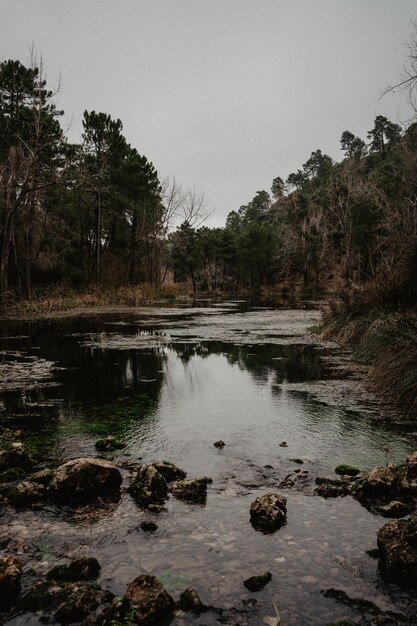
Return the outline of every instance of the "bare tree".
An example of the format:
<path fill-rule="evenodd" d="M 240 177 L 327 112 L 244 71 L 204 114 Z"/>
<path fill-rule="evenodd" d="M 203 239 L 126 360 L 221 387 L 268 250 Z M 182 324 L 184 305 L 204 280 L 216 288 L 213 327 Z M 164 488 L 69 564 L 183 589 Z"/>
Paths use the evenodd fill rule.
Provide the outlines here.
<path fill-rule="evenodd" d="M 197 193 L 195 189 L 189 190 L 184 189 L 174 176 L 173 178 L 166 177 L 161 184 L 162 189 L 161 193 L 162 203 L 164 207 L 163 228 L 166 233 L 182 223 L 186 222 L 193 228 L 198 228 L 212 215 L 212 211 L 208 207 L 204 194 Z"/>

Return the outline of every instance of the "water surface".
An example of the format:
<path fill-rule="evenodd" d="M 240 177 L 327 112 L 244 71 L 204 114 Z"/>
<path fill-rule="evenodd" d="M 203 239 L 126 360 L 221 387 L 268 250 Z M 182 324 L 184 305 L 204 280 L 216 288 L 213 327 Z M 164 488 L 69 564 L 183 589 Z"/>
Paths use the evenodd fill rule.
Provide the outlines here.
<path fill-rule="evenodd" d="M 141 573 L 155 573 L 176 598 L 186 586 L 194 586 L 205 603 L 223 607 L 241 606 L 252 595 L 241 585 L 244 578 L 270 569 L 273 581 L 256 596 L 257 604 L 245 619 L 249 625 L 272 623 L 275 602 L 285 626 L 321 625 L 344 618 L 359 616 L 321 593 L 330 586 L 342 589 L 353 597 L 367 597 L 384 610 L 413 614 L 408 597 L 380 581 L 375 560 L 365 553 L 376 545 L 376 532 L 387 520 L 368 512 L 352 498 L 326 500 L 313 495 L 315 476 L 331 476 L 338 463 L 350 463 L 364 469 L 393 460 L 401 461 L 417 444 L 413 429 L 371 396 L 351 364 L 348 354 L 332 343 L 322 344 L 307 330 L 321 319 L 315 310 L 240 310 L 235 306 L 206 309 L 147 309 L 128 315 L 110 315 L 4 325 L 0 349 L 0 416 L 2 427 L 18 433 L 35 451 L 47 458 L 65 459 L 97 454 L 94 444 L 100 435 L 115 434 L 128 444 L 114 459 L 117 464 L 136 459 L 171 461 L 186 470 L 189 476 L 211 476 L 206 505 L 192 505 L 170 498 L 165 512 L 157 516 L 158 531 L 149 535 L 140 530 L 140 522 L 156 517 L 138 508 L 127 493 L 111 508 L 64 511 L 51 507 L 17 513 L 7 508 L 2 515 L 2 542 L 8 552 L 19 551 L 25 564 L 24 586 L 61 559 L 88 554 L 97 557 L 102 566 L 101 583 L 117 594 L 123 594 L 128 583 Z M 257 496 L 274 489 L 287 496 L 288 523 L 273 535 L 259 534 L 249 523 L 249 506 Z M 10 620 L 8 624 L 39 624 L 38 617 L 28 615 Z M 289 489 L 278 485 L 290 473 L 295 486 Z M 211 445 L 220 438 L 227 444 L 222 451 Z"/>

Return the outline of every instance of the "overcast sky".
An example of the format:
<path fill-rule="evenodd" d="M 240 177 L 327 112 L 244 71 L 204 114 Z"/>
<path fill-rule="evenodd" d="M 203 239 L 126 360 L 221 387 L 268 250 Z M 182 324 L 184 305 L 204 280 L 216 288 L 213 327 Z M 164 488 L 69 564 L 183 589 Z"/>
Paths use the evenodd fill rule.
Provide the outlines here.
<path fill-rule="evenodd" d="M 417 18 L 416 0 L 0 0 L 0 58 L 28 61 L 31 43 L 42 53 L 50 84 L 62 75 L 59 105 L 66 111 L 66 122 L 70 122 L 69 139 L 79 142 L 83 110 L 103 111 L 123 121 L 125 138 L 152 161 L 162 176 L 174 174 L 183 185 L 204 193 L 215 212 L 209 224 L 222 225 L 228 212 L 251 200 L 258 189 L 269 189 L 274 176 L 285 177 L 303 164 L 316 148 L 340 160 L 339 137 L 346 128 L 364 139 L 378 113 L 401 123 L 410 114 L 403 94 L 393 94 L 377 100 L 383 88 L 399 79 L 411 34 L 411 21 Z"/>

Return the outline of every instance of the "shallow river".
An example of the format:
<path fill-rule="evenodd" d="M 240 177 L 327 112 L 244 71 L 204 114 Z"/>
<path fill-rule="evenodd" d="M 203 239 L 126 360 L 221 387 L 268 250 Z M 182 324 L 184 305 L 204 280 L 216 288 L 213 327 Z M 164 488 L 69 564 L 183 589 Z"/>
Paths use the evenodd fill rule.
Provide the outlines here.
<path fill-rule="evenodd" d="M 411 597 L 380 581 L 377 561 L 366 553 L 376 547 L 376 531 L 388 520 L 368 512 L 352 497 L 325 499 L 313 495 L 315 476 L 335 477 L 334 466 L 345 462 L 366 469 L 392 460 L 400 461 L 417 446 L 416 432 L 367 393 L 348 356 L 338 345 L 319 342 L 307 329 L 319 323 L 320 314 L 313 310 L 242 310 L 233 305 L 220 309 L 139 309 L 135 312 L 3 325 L 0 349 L 0 425 L 17 433 L 37 453 L 49 458 L 65 459 L 97 454 L 94 444 L 99 436 L 113 434 L 127 442 L 127 447 L 113 458 L 118 465 L 132 459 L 169 460 L 187 471 L 188 477 L 211 476 L 206 505 L 188 504 L 170 497 L 166 511 L 157 516 L 140 509 L 125 491 L 117 504 L 99 509 L 60 510 L 51 506 L 17 513 L 9 507 L 1 512 L 0 546 L 4 552 L 19 554 L 24 562 L 23 588 L 68 557 L 95 555 L 102 566 L 100 584 L 116 594 L 123 594 L 128 583 L 141 573 L 155 573 L 176 599 L 185 586 L 193 586 L 206 604 L 246 610 L 236 623 L 276 625 L 275 603 L 285 626 L 323 625 L 342 619 L 360 619 L 362 614 L 323 595 L 327 588 L 341 589 L 351 597 L 369 599 L 382 610 L 405 614 L 411 625 L 417 612 Z M 287 524 L 270 536 L 258 532 L 249 523 L 249 505 L 258 496 L 274 489 L 287 497 Z M 272 580 L 261 592 L 250 594 L 241 581 L 266 570 L 272 572 Z M 40 624 L 39 616 L 29 614 L 8 620 L 9 625 Z M 139 524 L 153 518 L 159 527 L 155 533 L 144 533 Z M 282 488 L 279 483 L 290 474 L 295 486 Z M 195 624 L 210 624 L 209 615 L 195 620 Z M 227 444 L 222 450 L 212 446 L 219 438 Z M 257 603 L 246 603 L 251 596 Z"/>

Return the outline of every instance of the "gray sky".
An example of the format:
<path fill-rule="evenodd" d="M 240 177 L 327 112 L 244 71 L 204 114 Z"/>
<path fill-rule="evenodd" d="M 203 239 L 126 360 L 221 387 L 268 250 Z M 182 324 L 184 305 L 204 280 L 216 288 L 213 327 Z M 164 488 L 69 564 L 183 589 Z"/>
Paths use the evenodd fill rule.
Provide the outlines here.
<path fill-rule="evenodd" d="M 215 212 L 208 224 L 221 226 L 228 212 L 251 200 L 258 189 L 269 189 L 274 176 L 286 177 L 302 165 L 317 147 L 339 161 L 342 155 L 338 146 L 341 133 L 347 129 L 364 138 L 378 113 L 401 123 L 410 114 L 403 94 L 394 94 L 377 101 L 383 88 L 399 79 L 411 33 L 411 20 L 417 18 L 416 0 L 0 0 L 0 59 L 15 58 L 27 63 L 31 44 L 42 53 L 50 84 L 62 73 L 62 85 L 58 104 L 65 110 L 67 123 L 72 120 L 69 136 L 72 141 L 80 140 L 82 112 L 86 109 L 106 112 L 122 120 L 126 139 L 153 162 L 161 176 L 174 174 L 183 185 L 204 193 Z"/>

